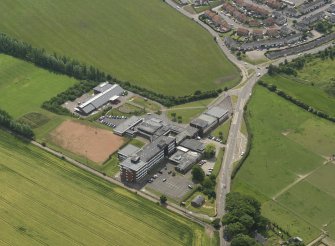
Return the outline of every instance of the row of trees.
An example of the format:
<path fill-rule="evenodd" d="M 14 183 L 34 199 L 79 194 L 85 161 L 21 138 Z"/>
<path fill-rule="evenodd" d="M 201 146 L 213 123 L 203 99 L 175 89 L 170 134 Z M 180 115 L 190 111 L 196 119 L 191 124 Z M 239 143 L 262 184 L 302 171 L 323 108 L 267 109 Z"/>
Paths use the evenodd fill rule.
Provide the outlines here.
<path fill-rule="evenodd" d="M 258 201 L 253 198 L 249 196 L 243 195 L 237 192 L 230 192 L 226 197 L 226 202 L 225 209 L 227 213 L 222 217 L 222 223 L 225 227 L 224 230 L 224 234 L 227 240 L 231 241 L 231 245 L 235 246 L 239 245 L 248 246 L 258 245 L 253 238 L 255 232 L 265 232 L 269 223 L 267 219 L 261 215 L 261 205 Z"/>
<path fill-rule="evenodd" d="M 306 110 L 307 111 L 312 113 L 322 118 L 335 122 L 335 117 L 330 116 L 327 114 L 314 108 L 303 102 L 287 94 L 284 91 L 277 89 L 278 88 L 274 85 L 265 83 L 264 81 L 260 80 L 258 83 L 269 90 L 269 91 L 273 92 L 282 97 L 290 101 L 296 105 Z"/>
<path fill-rule="evenodd" d="M 297 70 L 300 70 L 304 68 L 305 64 L 307 64 L 307 62 L 317 58 L 323 59 L 321 60 L 329 59 L 333 60 L 335 56 L 335 47 L 329 47 L 315 54 L 307 54 L 303 56 L 294 59 L 290 62 L 289 63 L 286 59 L 283 63 L 278 64 L 280 66 L 270 65 L 268 70 L 268 74 L 272 76 L 273 75 L 281 73 L 289 75 L 297 76 Z"/>
<path fill-rule="evenodd" d="M 206 91 L 204 92 L 198 90 L 189 95 L 179 97 L 162 95 L 164 94 L 154 92 L 130 83 L 129 82 L 121 81 L 111 75 L 101 71 L 97 68 L 93 66 L 89 66 L 74 59 L 56 54 L 49 54 L 43 49 L 33 47 L 29 44 L 15 39 L 3 33 L 0 33 L 0 52 L 9 55 L 31 62 L 38 66 L 49 70 L 50 71 L 67 75 L 75 78 L 79 80 L 85 80 L 89 81 L 100 82 L 108 80 L 112 83 L 118 83 L 125 89 L 141 95 L 150 99 L 158 102 L 166 106 L 171 106 L 204 99 L 217 97 L 222 91 L 222 89 Z M 62 102 L 65 94 L 62 94 L 45 103 L 44 107 L 54 112 L 63 114 L 68 112 L 59 108 L 60 104 L 58 102 Z M 65 96 L 70 98 L 70 94 L 75 90 L 71 87 L 71 91 L 66 91 Z M 91 85 L 91 89 L 97 84 L 88 81 L 87 85 Z"/>
<path fill-rule="evenodd" d="M 26 138 L 30 139 L 34 139 L 35 136 L 34 133 L 30 127 L 30 126 L 27 125 L 16 121 L 5 111 L 0 109 L 0 126 L 17 134 Z"/>

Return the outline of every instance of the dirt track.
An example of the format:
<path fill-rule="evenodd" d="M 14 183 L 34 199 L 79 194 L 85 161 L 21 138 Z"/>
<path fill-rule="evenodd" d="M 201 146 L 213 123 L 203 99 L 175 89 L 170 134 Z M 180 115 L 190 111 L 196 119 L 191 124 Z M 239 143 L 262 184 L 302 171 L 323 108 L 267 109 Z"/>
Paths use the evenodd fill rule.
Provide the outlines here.
<path fill-rule="evenodd" d="M 73 121 L 68 120 L 64 122 L 51 133 L 51 138 L 53 142 L 61 147 L 74 153 L 86 157 L 90 160 L 95 162 L 101 164 L 109 157 L 109 155 L 117 151 L 121 147 L 124 142 L 123 138 L 116 135 L 110 131 L 89 126 Z"/>

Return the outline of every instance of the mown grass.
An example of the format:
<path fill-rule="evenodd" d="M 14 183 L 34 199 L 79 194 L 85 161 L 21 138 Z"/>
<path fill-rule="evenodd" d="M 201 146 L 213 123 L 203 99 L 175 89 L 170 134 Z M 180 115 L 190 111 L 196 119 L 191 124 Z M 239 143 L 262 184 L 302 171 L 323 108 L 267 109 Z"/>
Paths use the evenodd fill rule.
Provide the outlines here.
<path fill-rule="evenodd" d="M 225 149 L 224 148 L 220 148 L 219 153 L 217 155 L 214 167 L 212 173 L 215 177 L 217 177 L 220 171 L 222 165 L 224 153 L 225 153 Z"/>
<path fill-rule="evenodd" d="M 180 116 L 182 120 L 181 119 L 181 123 L 188 123 L 193 119 L 195 118 L 207 109 L 207 105 L 213 101 L 215 99 L 211 98 L 210 99 L 206 99 L 198 101 L 183 104 L 173 107 L 169 108 L 166 112 L 167 116 L 172 120 L 175 118 L 171 115 L 174 113 L 176 114 L 176 118 L 178 122 L 178 116 Z"/>
<path fill-rule="evenodd" d="M 28 113 L 37 112 L 41 112 L 40 108 L 43 102 L 49 99 L 59 93 L 64 91 L 69 87 L 76 83 L 76 80 L 63 75 L 53 74 L 43 69 L 38 68 L 31 64 L 12 57 L 0 54 L 0 107 L 10 113 L 13 117 L 18 118 Z"/>
<path fill-rule="evenodd" d="M 328 166 L 323 166 L 325 158 L 333 154 L 335 147 L 335 126 L 330 122 L 317 117 L 303 110 L 291 103 L 259 86 L 257 86 L 248 107 L 247 114 L 250 130 L 253 134 L 251 150 L 248 156 L 233 182 L 233 190 L 242 192 L 257 197 L 262 203 L 264 215 L 293 235 L 301 236 L 307 242 L 313 240 L 320 234 L 322 226 L 334 219 L 334 211 L 330 208 L 335 206 L 334 196 L 329 191 L 334 184 L 332 175 L 316 175 Z M 308 181 L 301 181 L 291 187 L 292 183 L 306 174 Z M 318 185 L 323 186 L 317 189 Z"/>
<path fill-rule="evenodd" d="M 153 91 L 169 95 L 184 95 L 192 93 L 196 90 L 207 90 L 234 86 L 240 79 L 239 71 L 227 59 L 208 33 L 192 21 L 182 15 L 162 1 L 152 0 L 101 0 L 97 2 L 89 0 L 75 0 L 71 1 L 61 0 L 56 1 L 50 0 L 43 1 L 33 0 L 27 5 L 25 0 L 2 0 L 0 4 L 0 8 L 4 14 L 0 15 L 0 30 L 13 36 L 28 42 L 35 46 L 44 48 L 48 51 L 70 56 L 88 64 L 91 64 L 106 72 L 112 74 L 119 79 L 130 81 Z"/>
<path fill-rule="evenodd" d="M 228 136 L 231 123 L 231 118 L 229 118 L 229 119 L 217 127 L 211 134 L 211 135 L 219 138 L 220 134 L 220 131 L 222 134 L 222 138 L 221 138 L 224 144 L 225 143 L 226 143 Z"/>
<path fill-rule="evenodd" d="M 211 241 L 205 233 L 203 228 L 157 205 L 119 187 L 108 183 L 65 162 L 52 156 L 29 144 L 22 143 L 8 134 L 1 131 L 0 154 L 0 202 L 1 206 L 0 215 L 0 224 L 2 235 L 1 241 L 6 244 L 29 245 L 47 244 L 56 245 L 73 245 L 77 244 L 90 245 L 114 244 L 123 245 L 172 245 L 205 245 L 202 243 Z"/>
<path fill-rule="evenodd" d="M 215 216 L 216 213 L 215 208 L 215 199 L 208 199 L 208 197 L 202 193 L 197 191 L 186 201 L 186 205 L 185 205 L 188 210 L 198 213 L 201 213 L 206 214 L 210 216 Z M 205 197 L 205 203 L 200 207 L 195 207 L 191 205 L 192 200 L 199 195 Z"/>
<path fill-rule="evenodd" d="M 312 80 L 316 82 L 314 86 L 309 83 L 303 83 L 296 78 L 277 75 L 278 76 L 264 76 L 263 80 L 267 83 L 276 85 L 278 89 L 282 90 L 291 96 L 296 98 L 309 105 L 313 107 L 330 115 L 335 116 L 335 97 L 330 96 L 321 86 L 317 86 L 317 80 Z"/>

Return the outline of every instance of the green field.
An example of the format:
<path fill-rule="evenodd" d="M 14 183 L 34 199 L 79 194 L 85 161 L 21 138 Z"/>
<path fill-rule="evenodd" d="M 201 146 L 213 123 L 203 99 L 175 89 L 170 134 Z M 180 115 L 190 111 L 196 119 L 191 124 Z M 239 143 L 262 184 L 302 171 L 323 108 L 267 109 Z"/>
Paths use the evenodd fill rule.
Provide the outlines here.
<path fill-rule="evenodd" d="M 295 236 L 301 236 L 306 243 L 316 238 L 325 224 L 330 224 L 335 218 L 335 192 L 334 187 L 335 183 L 333 178 L 335 174 L 334 164 L 325 162 L 335 151 L 335 124 L 317 117 L 309 113 L 262 87 L 257 86 L 248 107 L 247 117 L 253 137 L 250 153 L 233 182 L 233 190 L 256 196 L 262 203 L 264 215 Z M 335 232 L 330 230 L 332 237 Z"/>
<path fill-rule="evenodd" d="M 207 109 L 207 105 L 211 103 L 211 102 L 215 99 L 211 98 L 209 99 L 205 99 L 198 101 L 183 104 L 169 108 L 166 112 L 167 115 L 172 121 L 174 117 L 172 115 L 174 112 L 176 115 L 177 120 L 178 120 L 178 116 L 182 117 L 182 119 L 181 123 L 188 123 Z"/>
<path fill-rule="evenodd" d="M 120 79 L 130 81 L 156 92 L 172 95 L 185 95 L 198 90 L 207 90 L 233 86 L 239 81 L 240 77 L 239 71 L 229 62 L 208 33 L 192 21 L 182 15 L 162 1 L 158 0 L 102 0 L 98 1 L 84 0 L 75 0 L 71 1 L 61 0 L 31 0 L 28 5 L 26 0 L 2 0 L 0 4 L 1 13 L 0 20 L 0 31 L 28 42 L 34 46 L 44 48 L 48 51 L 72 57 L 86 63 L 91 64 L 108 73 L 112 74 Z"/>
<path fill-rule="evenodd" d="M 276 85 L 278 89 L 282 90 L 289 95 L 294 97 L 319 110 L 327 113 L 330 115 L 335 116 L 335 98 L 326 93 L 321 83 L 318 85 L 316 80 L 312 81 L 316 81 L 314 87 L 309 83 L 304 83 L 299 78 L 277 75 L 275 76 L 264 76 L 263 79 L 265 83 Z"/>
<path fill-rule="evenodd" d="M 0 131 L 0 156 L 0 201 L 1 207 L 0 212 L 1 244 L 18 245 L 106 245 L 110 244 L 123 245 L 172 245 L 209 245 L 217 242 L 217 237 L 209 238 L 203 228 L 157 205 L 123 189 L 105 182 L 100 179 L 70 165 L 44 152 L 29 144 L 22 143 L 8 134 Z"/>
<path fill-rule="evenodd" d="M 217 127 L 211 134 L 211 135 L 219 138 L 220 134 L 219 134 L 221 131 L 222 135 L 222 139 L 223 143 L 227 143 L 226 142 L 228 138 L 229 131 L 231 123 L 231 118 L 229 118 L 229 119 Z"/>
<path fill-rule="evenodd" d="M 40 112 L 42 103 L 59 93 L 64 91 L 69 87 L 75 84 L 76 80 L 70 78 L 62 75 L 53 74 L 43 69 L 38 68 L 31 64 L 12 57 L 0 54 L 0 107 L 10 113 L 13 117 L 18 118 L 28 113 L 35 112 L 35 111 Z"/>

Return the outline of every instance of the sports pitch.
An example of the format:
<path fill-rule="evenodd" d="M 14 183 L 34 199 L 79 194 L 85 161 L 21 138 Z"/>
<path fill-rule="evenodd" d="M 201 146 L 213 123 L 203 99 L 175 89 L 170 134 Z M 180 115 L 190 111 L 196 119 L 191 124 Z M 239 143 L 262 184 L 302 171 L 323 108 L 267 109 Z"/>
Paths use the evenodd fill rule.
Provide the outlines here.
<path fill-rule="evenodd" d="M 207 91 L 207 90 L 234 86 L 240 79 L 240 74 L 237 68 L 230 63 L 208 33 L 192 21 L 183 16 L 162 1 L 156 0 L 102 0 L 98 1 L 84 0 L 55 0 L 31 0 L 28 5 L 26 0 L 1 0 L 0 7 L 3 13 L 0 17 L 0 30 L 19 39 L 26 41 L 37 47 L 45 48 L 49 52 L 53 52 L 72 57 L 88 64 L 94 65 L 100 69 L 115 76 L 120 79 L 129 81 L 153 91 L 169 95 L 186 95 L 198 90 Z"/>
<path fill-rule="evenodd" d="M 100 129 L 74 121 L 67 120 L 60 125 L 54 130 L 50 134 L 50 141 L 63 148 L 86 158 L 87 158 L 96 163 L 100 163 L 101 164 L 108 159 L 109 156 L 117 151 L 124 143 L 124 139 L 122 137 L 115 135 L 111 130 Z"/>
<path fill-rule="evenodd" d="M 306 244 L 319 236 L 324 229 L 333 239 L 335 235 L 333 222 L 335 218 L 335 192 L 334 187 L 335 163 L 327 161 L 335 151 L 335 124 L 317 117 L 257 85 L 248 107 L 247 116 L 253 136 L 251 151 L 235 179 L 233 183 L 233 190 L 238 191 L 256 196 L 262 203 L 264 215 L 284 229 L 290 232 L 292 236 L 301 236 Z"/>
<path fill-rule="evenodd" d="M 46 153 L 29 144 L 23 143 L 6 133 L 0 131 L 0 188 L 0 212 L 1 244 L 20 245 L 43 245 L 47 244 L 56 245 L 135 245 L 216 245 L 217 237 L 209 238 L 203 228 L 157 205 L 123 189 L 105 182 L 100 179 L 74 167 L 69 164 Z"/>

